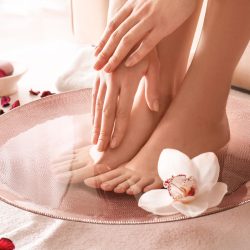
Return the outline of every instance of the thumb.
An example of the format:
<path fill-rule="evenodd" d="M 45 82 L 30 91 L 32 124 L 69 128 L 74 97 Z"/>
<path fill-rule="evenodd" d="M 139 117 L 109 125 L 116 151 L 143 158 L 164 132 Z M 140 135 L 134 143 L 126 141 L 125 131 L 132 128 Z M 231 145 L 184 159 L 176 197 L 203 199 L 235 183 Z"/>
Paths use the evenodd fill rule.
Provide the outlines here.
<path fill-rule="evenodd" d="M 145 76 L 145 97 L 148 107 L 153 111 L 158 112 L 160 109 L 160 103 L 159 88 L 160 70 L 160 64 L 156 50 L 155 50 L 151 53 L 150 58 L 150 64 L 149 62 L 148 70 Z"/>

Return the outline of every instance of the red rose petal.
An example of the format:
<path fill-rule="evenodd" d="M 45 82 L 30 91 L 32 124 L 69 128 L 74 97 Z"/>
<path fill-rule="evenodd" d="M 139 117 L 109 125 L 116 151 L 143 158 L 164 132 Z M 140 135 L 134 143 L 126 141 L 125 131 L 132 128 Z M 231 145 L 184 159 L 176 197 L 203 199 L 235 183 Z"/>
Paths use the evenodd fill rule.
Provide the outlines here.
<path fill-rule="evenodd" d="M 12 99 L 8 96 L 3 96 L 1 99 L 1 103 L 2 107 L 6 107 L 10 105 L 10 100 Z"/>
<path fill-rule="evenodd" d="M 15 249 L 15 246 L 11 240 L 6 238 L 1 238 L 0 241 L 0 250 L 11 250 Z"/>
<path fill-rule="evenodd" d="M 20 106 L 20 101 L 18 100 L 16 100 L 12 105 L 10 109 L 11 110 L 19 106 Z"/>
<path fill-rule="evenodd" d="M 56 93 L 52 93 L 49 91 L 43 91 L 41 95 L 41 98 L 43 98 L 47 96 L 53 95 Z"/>
<path fill-rule="evenodd" d="M 4 110 L 0 109 L 0 115 L 1 115 L 5 113 Z"/>
<path fill-rule="evenodd" d="M 38 96 L 36 95 L 40 94 L 40 91 L 35 91 L 31 89 L 30 89 L 29 93 L 32 95 Z"/>
<path fill-rule="evenodd" d="M 0 78 L 3 77 L 7 76 L 7 75 L 1 68 L 0 70 Z"/>

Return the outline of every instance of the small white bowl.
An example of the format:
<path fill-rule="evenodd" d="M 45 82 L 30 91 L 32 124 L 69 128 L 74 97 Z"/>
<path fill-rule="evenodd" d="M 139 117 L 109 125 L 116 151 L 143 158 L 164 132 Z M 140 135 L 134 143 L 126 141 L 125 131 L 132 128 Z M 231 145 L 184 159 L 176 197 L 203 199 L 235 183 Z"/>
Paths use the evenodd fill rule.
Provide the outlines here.
<path fill-rule="evenodd" d="M 16 93 L 17 91 L 17 83 L 26 72 L 27 71 L 27 67 L 21 63 L 17 62 L 11 62 L 12 66 L 13 64 L 14 72 L 13 71 L 12 75 L 3 77 L 0 78 L 0 96 L 9 96 Z"/>

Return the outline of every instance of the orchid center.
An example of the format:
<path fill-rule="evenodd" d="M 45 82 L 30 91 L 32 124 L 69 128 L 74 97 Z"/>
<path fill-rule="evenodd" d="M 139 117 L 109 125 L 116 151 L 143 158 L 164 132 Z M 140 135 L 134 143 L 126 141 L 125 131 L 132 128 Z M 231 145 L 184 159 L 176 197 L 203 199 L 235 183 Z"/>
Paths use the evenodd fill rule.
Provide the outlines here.
<path fill-rule="evenodd" d="M 164 186 L 164 188 L 168 189 L 168 191 L 170 195 L 174 200 L 179 201 L 185 201 L 187 197 L 188 198 L 191 198 L 195 196 L 196 190 L 196 184 L 195 179 L 191 176 L 192 177 L 188 177 L 185 175 L 176 175 L 178 176 L 173 176 L 165 181 L 163 184 Z"/>

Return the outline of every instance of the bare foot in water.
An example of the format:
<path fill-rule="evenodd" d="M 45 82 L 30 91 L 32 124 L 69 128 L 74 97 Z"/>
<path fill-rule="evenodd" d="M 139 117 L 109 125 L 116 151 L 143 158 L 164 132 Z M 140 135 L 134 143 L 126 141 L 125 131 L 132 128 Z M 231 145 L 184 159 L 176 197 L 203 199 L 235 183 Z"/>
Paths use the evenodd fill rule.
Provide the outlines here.
<path fill-rule="evenodd" d="M 118 148 L 112 149 L 110 148 L 106 151 L 101 153 L 90 147 L 77 148 L 72 155 L 72 153 L 66 154 L 60 157 L 53 163 L 52 168 L 55 173 L 57 178 L 62 181 L 64 180 L 68 181 L 70 177 L 71 183 L 83 182 L 84 179 L 109 171 L 132 159 L 146 142 L 159 122 L 159 121 L 165 112 L 171 100 L 171 96 L 162 96 L 161 110 L 158 112 L 153 112 L 149 110 L 144 95 L 145 91 L 144 83 L 142 82 L 136 95 L 126 136 L 125 137 L 122 143 Z"/>
<path fill-rule="evenodd" d="M 169 124 L 163 120 L 149 140 L 140 151 L 132 160 L 120 167 L 103 174 L 98 175 L 98 176 L 86 179 L 85 182 L 88 186 L 95 188 L 99 187 L 106 191 L 113 191 L 117 193 L 125 193 L 132 195 L 162 187 L 162 182 L 158 175 L 157 166 L 158 161 L 161 151 L 165 148 L 175 148 L 193 157 L 203 152 L 216 151 L 222 147 L 227 143 L 229 134 L 227 121 L 226 117 L 217 128 L 214 128 L 210 131 L 196 131 L 200 128 L 188 130 L 184 123 L 180 126 L 177 124 Z M 197 139 L 198 136 L 201 139 Z"/>
<path fill-rule="evenodd" d="M 158 160 L 161 152 L 164 148 L 172 148 L 177 149 L 192 157 L 205 152 L 215 152 L 224 146 L 228 142 L 230 135 L 227 117 L 225 112 L 223 100 L 216 102 L 209 100 L 210 96 L 210 91 L 216 101 L 216 97 L 212 89 L 205 92 L 202 90 L 204 86 L 197 88 L 197 91 L 194 95 L 192 85 L 188 86 L 183 86 L 179 94 L 175 99 L 148 141 L 139 152 L 132 160 L 118 168 L 111 171 L 85 180 L 86 184 L 91 187 L 99 187 L 106 191 L 113 191 L 117 193 L 126 193 L 130 195 L 134 195 L 143 192 L 162 187 L 162 182 L 158 176 L 157 167 Z"/>

